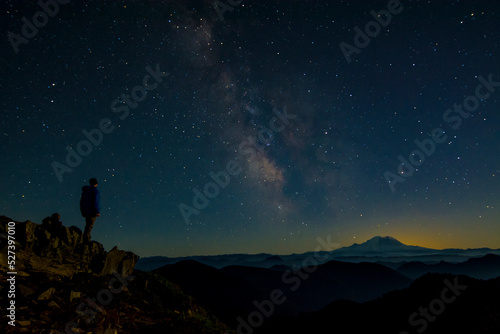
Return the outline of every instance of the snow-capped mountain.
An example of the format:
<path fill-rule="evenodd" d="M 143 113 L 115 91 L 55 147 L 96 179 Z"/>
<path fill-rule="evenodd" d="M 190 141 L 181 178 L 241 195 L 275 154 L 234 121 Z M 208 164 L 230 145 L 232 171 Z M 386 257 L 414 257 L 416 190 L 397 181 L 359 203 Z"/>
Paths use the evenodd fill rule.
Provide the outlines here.
<path fill-rule="evenodd" d="M 383 237 L 377 236 L 361 244 L 356 243 L 350 246 L 338 249 L 332 252 L 337 256 L 353 256 L 388 255 L 394 256 L 395 255 L 407 255 L 407 253 L 417 254 L 430 254 L 438 252 L 437 250 L 416 246 L 405 245 L 394 238 L 387 236 Z"/>

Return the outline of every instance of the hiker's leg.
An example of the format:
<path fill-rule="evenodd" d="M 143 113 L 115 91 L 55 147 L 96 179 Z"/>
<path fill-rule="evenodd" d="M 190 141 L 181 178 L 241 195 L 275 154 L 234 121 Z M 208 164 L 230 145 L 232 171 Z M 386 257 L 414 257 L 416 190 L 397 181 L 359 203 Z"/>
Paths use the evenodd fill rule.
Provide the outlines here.
<path fill-rule="evenodd" d="M 96 218 L 97 217 L 85 217 L 86 221 L 85 232 L 84 230 L 83 238 L 83 242 L 90 242 L 91 238 L 91 231 L 95 222 Z"/>

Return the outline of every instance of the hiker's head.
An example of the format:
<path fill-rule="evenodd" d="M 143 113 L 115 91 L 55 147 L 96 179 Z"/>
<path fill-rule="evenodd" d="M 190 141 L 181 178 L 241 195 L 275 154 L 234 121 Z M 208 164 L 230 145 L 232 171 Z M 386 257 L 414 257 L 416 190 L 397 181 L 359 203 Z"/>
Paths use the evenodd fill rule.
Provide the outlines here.
<path fill-rule="evenodd" d="M 98 183 L 97 179 L 95 178 L 91 178 L 89 181 L 90 186 L 92 186 L 97 187 Z"/>

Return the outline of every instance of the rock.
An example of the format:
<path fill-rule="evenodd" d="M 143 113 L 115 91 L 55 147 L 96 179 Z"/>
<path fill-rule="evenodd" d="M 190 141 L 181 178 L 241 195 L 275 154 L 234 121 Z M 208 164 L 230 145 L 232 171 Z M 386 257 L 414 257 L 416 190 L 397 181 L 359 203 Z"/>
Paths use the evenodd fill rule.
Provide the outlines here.
<path fill-rule="evenodd" d="M 30 271 L 40 272 L 44 272 L 47 276 L 54 277 L 60 276 L 65 277 L 72 277 L 75 273 L 79 271 L 78 267 L 71 263 L 66 263 L 54 262 L 49 258 L 45 257 L 41 257 L 32 253 L 28 258 L 23 261 L 27 268 L 31 269 Z M 19 270 L 18 275 L 19 277 Z"/>
<path fill-rule="evenodd" d="M 25 285 L 21 284 L 19 284 L 17 288 L 18 288 L 21 294 L 21 295 L 25 296 L 29 296 L 33 295 L 36 291 L 33 287 L 29 287 Z"/>
<path fill-rule="evenodd" d="M 32 249 L 35 239 L 35 229 L 38 225 L 34 223 L 28 220 L 29 221 L 18 223 L 16 223 L 16 240 L 19 241 L 23 248 L 30 249 Z"/>
<path fill-rule="evenodd" d="M 52 302 L 51 300 L 48 304 L 49 307 L 57 309 L 61 307 L 56 303 L 56 302 L 52 300 Z"/>
<path fill-rule="evenodd" d="M 81 292 L 70 291 L 70 302 L 72 302 L 74 298 L 75 299 L 81 298 Z"/>
<path fill-rule="evenodd" d="M 95 241 L 91 241 L 90 243 L 81 243 L 76 246 L 75 251 L 77 253 L 87 261 L 85 262 L 90 262 L 91 259 L 96 256 L 103 253 L 104 249 L 103 245 Z"/>
<path fill-rule="evenodd" d="M 75 245 L 82 241 L 82 232 L 79 228 L 75 226 L 71 226 L 69 229 L 74 237 L 78 238 L 72 242 L 75 244 Z"/>
<path fill-rule="evenodd" d="M 56 290 L 54 287 L 52 287 L 42 293 L 38 296 L 37 300 L 46 300 L 51 299 L 52 295 Z"/>
<path fill-rule="evenodd" d="M 118 326 L 120 322 L 120 318 L 117 310 L 115 309 L 111 309 L 107 314 L 103 322 L 103 327 L 107 329 L 105 331 L 104 329 L 104 334 L 115 334 L 117 333 L 116 326 Z"/>
<path fill-rule="evenodd" d="M 116 246 L 108 252 L 104 260 L 104 264 L 101 273 L 103 275 L 112 274 L 113 272 L 117 272 L 123 276 L 129 276 L 132 272 L 137 262 L 139 257 L 131 252 L 127 252 L 120 250 Z"/>
<path fill-rule="evenodd" d="M 61 221 L 60 220 L 60 215 L 59 213 L 55 213 L 50 217 L 46 217 L 42 222 L 42 227 L 51 232 L 57 230 L 61 229 L 63 226 Z"/>

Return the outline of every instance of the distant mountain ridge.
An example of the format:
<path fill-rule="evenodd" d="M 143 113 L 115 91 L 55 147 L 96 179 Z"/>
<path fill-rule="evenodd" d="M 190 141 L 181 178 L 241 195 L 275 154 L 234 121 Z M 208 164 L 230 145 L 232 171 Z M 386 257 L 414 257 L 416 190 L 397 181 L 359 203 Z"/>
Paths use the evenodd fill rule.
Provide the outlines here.
<path fill-rule="evenodd" d="M 376 236 L 363 243 L 340 248 L 330 251 L 320 251 L 321 257 L 326 259 L 322 263 L 332 260 L 357 263 L 362 262 L 391 262 L 395 263 L 402 262 L 422 262 L 430 264 L 442 261 L 453 262 L 464 262 L 471 258 L 483 257 L 488 254 L 500 255 L 500 249 L 481 248 L 477 249 L 446 249 L 440 250 L 404 244 L 391 236 Z M 307 252 L 302 254 L 276 255 L 266 253 L 254 254 L 232 254 L 208 256 L 169 257 L 159 256 L 140 258 L 136 267 L 141 270 L 150 271 L 168 264 L 174 264 L 180 261 L 193 260 L 217 268 L 235 265 L 266 268 L 271 268 L 275 266 L 287 266 L 300 265 L 308 257 L 315 256 L 315 252 Z"/>
<path fill-rule="evenodd" d="M 347 300 L 338 300 L 317 312 L 303 313 L 296 316 L 285 316 L 277 317 L 264 324 L 255 334 L 294 333 L 318 333 L 325 332 L 325 328 L 333 328 L 348 329 L 348 333 L 420 333 L 431 334 L 454 333 L 469 333 L 498 334 L 500 326 L 500 305 L 497 301 L 500 297 L 500 277 L 487 281 L 449 274 L 428 274 L 415 280 L 408 288 L 391 291 L 381 297 L 365 303 L 358 303 Z M 442 289 L 446 286 L 445 281 L 456 282 L 462 286 L 462 291 L 454 290 L 456 298 L 451 304 L 445 304 L 439 300 L 445 290 L 448 294 L 453 292 Z M 440 303 L 445 306 L 438 313 L 432 313 L 433 306 Z M 420 310 L 426 310 L 428 318 L 424 318 Z"/>
<path fill-rule="evenodd" d="M 416 246 L 412 246 L 406 245 L 402 243 L 394 238 L 387 236 L 384 237 L 378 236 L 372 238 L 361 244 L 356 243 L 348 247 L 341 248 L 333 251 L 336 254 L 346 253 L 353 252 L 357 255 L 360 253 L 381 253 L 385 254 L 389 253 L 412 252 L 427 252 L 429 251 L 434 252 L 435 250 L 427 248 Z"/>
<path fill-rule="evenodd" d="M 205 308 L 211 311 L 227 324 L 235 325 L 234 321 L 239 316 L 244 316 L 255 310 L 255 301 L 262 301 L 268 299 L 273 290 L 282 291 L 288 302 L 276 309 L 275 315 L 291 315 L 305 312 L 318 311 L 332 302 L 343 299 L 358 302 L 364 302 L 375 299 L 392 290 L 406 288 L 411 284 L 412 280 L 400 273 L 385 266 L 373 263 L 348 263 L 336 261 L 330 261 L 318 266 L 310 274 L 305 271 L 286 269 L 281 270 L 243 266 L 228 266 L 221 269 L 217 269 L 192 260 L 188 260 L 165 266 L 154 270 L 153 272 L 180 286 L 183 291 L 192 296 Z"/>
<path fill-rule="evenodd" d="M 458 275 L 466 275 L 478 279 L 490 279 L 500 277 L 500 256 L 492 254 L 489 254 L 480 258 L 472 258 L 464 262 L 458 263 L 450 263 L 442 261 L 442 262 L 435 264 L 426 264 L 422 262 L 412 262 L 406 263 L 400 266 L 397 271 L 408 277 L 415 279 L 429 273 L 448 273 Z"/>

